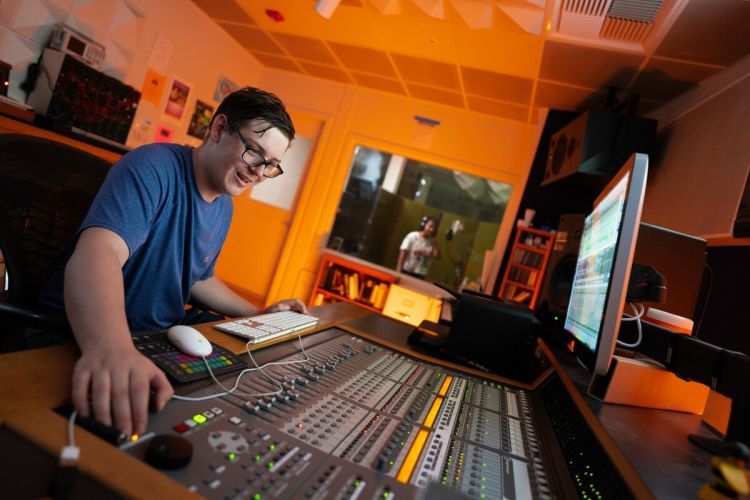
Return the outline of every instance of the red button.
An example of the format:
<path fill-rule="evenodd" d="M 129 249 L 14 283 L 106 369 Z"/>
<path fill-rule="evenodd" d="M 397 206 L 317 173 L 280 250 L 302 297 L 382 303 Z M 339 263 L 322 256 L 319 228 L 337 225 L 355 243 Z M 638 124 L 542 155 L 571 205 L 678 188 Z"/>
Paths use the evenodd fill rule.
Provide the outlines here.
<path fill-rule="evenodd" d="M 186 432 L 189 428 L 188 426 L 183 423 L 181 423 L 176 425 L 172 428 L 176 431 L 180 433 L 182 433 Z"/>

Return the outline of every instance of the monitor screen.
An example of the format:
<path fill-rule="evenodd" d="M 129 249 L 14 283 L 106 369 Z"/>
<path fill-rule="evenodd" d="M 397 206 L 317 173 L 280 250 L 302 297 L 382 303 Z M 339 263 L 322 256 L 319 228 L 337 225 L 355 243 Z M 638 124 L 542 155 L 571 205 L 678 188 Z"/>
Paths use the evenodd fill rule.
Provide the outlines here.
<path fill-rule="evenodd" d="M 586 217 L 564 328 L 575 337 L 579 354 L 583 362 L 597 374 L 606 374 L 617 338 L 639 227 L 646 181 L 648 160 L 646 155 L 634 154 L 607 186 L 595 202 L 593 211 Z"/>

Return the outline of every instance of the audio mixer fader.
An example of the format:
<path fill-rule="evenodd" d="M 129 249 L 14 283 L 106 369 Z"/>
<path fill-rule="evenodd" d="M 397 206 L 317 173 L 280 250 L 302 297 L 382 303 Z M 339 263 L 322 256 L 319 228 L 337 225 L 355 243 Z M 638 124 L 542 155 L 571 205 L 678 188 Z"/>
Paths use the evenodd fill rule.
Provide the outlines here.
<path fill-rule="evenodd" d="M 247 394 L 274 392 L 281 385 L 284 391 L 274 396 L 250 396 L 237 394 L 199 402 L 171 401 L 163 411 L 151 417 L 149 433 L 126 451 L 158 467 L 191 490 L 210 498 L 411 498 L 433 482 L 475 498 L 549 498 L 565 496 L 574 483 L 549 463 L 564 462 L 548 422 L 535 415 L 544 413 L 542 401 L 532 402 L 532 392 L 444 369 L 439 365 L 420 361 L 334 328 L 303 338 L 309 360 L 303 363 L 281 364 L 303 358 L 296 340 L 256 352 L 257 359 L 267 362 L 272 355 L 280 362 L 243 377 L 239 390 Z M 183 438 L 193 444 L 190 463 L 161 461 L 149 452 L 149 442 L 164 435 Z M 219 391 L 212 386 L 193 391 L 189 396 L 200 397 Z"/>

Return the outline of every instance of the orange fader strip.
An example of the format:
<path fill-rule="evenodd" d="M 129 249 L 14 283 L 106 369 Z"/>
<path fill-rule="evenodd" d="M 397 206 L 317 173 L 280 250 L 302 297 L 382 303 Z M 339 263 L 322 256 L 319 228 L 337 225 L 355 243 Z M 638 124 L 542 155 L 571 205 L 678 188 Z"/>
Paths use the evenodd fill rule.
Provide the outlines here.
<path fill-rule="evenodd" d="M 447 376 L 445 380 L 440 389 L 439 394 L 440 396 L 444 396 L 446 395 L 453 378 L 452 376 Z"/>
<path fill-rule="evenodd" d="M 444 398 L 437 397 L 433 403 L 423 423 L 427 427 L 432 427 Z"/>
<path fill-rule="evenodd" d="M 426 442 L 429 432 L 425 430 L 419 430 L 405 459 L 396 477 L 397 481 L 402 483 L 407 484 L 410 478 Z"/>

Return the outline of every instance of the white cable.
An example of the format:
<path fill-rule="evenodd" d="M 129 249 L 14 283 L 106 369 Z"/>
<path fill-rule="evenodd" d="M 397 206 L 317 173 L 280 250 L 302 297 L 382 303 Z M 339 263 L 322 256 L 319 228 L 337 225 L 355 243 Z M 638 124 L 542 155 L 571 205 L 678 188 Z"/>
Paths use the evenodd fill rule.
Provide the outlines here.
<path fill-rule="evenodd" d="M 68 445 L 73 447 L 75 446 L 74 431 L 74 424 L 77 413 L 75 410 L 73 410 L 68 420 Z"/>
<path fill-rule="evenodd" d="M 617 340 L 617 345 L 628 348 L 636 348 L 641 344 L 643 336 L 642 332 L 641 319 L 645 312 L 645 305 L 630 302 L 629 303 L 635 314 L 633 316 L 623 313 L 625 317 L 622 318 L 622 321 L 636 321 L 638 336 L 637 340 L 633 343 L 628 343 L 623 341 Z"/>
<path fill-rule="evenodd" d="M 75 445 L 74 432 L 74 425 L 77 412 L 73 410 L 68 420 L 68 445 L 61 450 L 59 457 L 59 464 L 63 467 L 75 467 L 79 461 L 80 455 L 80 449 Z"/>
<path fill-rule="evenodd" d="M 184 401 L 204 401 L 228 395 L 237 395 L 247 397 L 275 396 L 282 393 L 284 389 L 281 383 L 269 376 L 263 369 L 267 366 L 275 364 L 290 364 L 310 362 L 310 359 L 305 350 L 302 343 L 301 335 L 298 331 L 298 338 L 301 352 L 305 355 L 305 360 L 297 360 L 278 362 L 270 362 L 263 365 L 259 366 L 252 355 L 249 347 L 251 343 L 248 341 L 245 346 L 246 351 L 255 368 L 246 368 L 238 375 L 232 388 L 230 389 L 226 388 L 215 376 L 206 357 L 202 357 L 210 376 L 215 383 L 224 390 L 224 392 L 200 397 L 193 397 L 173 395 L 173 399 Z M 248 393 L 237 390 L 241 380 L 244 375 L 257 370 L 274 384 L 278 384 L 279 390 L 273 392 L 257 393 Z"/>

